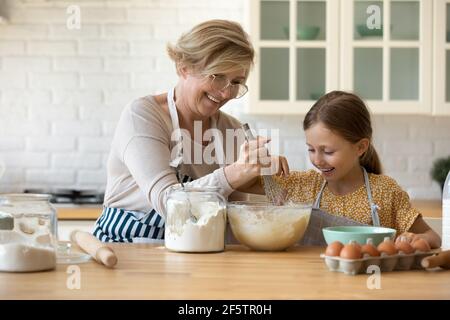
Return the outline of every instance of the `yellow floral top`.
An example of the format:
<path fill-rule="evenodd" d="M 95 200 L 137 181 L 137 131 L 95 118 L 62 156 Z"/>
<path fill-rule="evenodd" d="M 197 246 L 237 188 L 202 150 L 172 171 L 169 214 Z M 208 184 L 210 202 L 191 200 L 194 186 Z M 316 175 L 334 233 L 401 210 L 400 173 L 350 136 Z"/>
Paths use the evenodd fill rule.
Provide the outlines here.
<path fill-rule="evenodd" d="M 380 223 L 383 226 L 396 229 L 398 234 L 408 231 L 416 219 L 421 215 L 418 210 L 411 207 L 408 194 L 399 186 L 395 180 L 387 176 L 368 173 L 373 201 L 379 207 L 378 212 Z M 340 216 L 344 216 L 362 223 L 373 225 L 366 187 L 363 185 L 355 191 L 345 195 L 335 195 L 325 186 L 319 208 L 329 213 Z M 309 202 L 314 203 L 325 179 L 316 170 L 300 171 L 294 171 L 287 177 L 275 177 L 276 181 L 284 188 L 288 191 L 288 198 L 295 201 L 302 202 Z"/>

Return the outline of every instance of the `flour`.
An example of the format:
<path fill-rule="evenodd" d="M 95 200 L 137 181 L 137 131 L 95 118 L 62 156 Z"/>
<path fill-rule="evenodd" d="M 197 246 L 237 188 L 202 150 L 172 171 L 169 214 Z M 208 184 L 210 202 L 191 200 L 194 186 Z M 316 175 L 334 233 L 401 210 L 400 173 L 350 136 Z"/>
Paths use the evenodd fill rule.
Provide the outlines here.
<path fill-rule="evenodd" d="M 21 235 L 15 231 L 0 231 L 0 271 L 15 272 L 20 272 L 41 271 L 55 268 L 56 264 L 56 253 L 53 247 L 49 245 L 47 241 L 44 240 L 45 235 L 37 236 L 40 237 L 40 241 L 35 241 Z M 43 243 L 42 245 L 38 243 Z"/>
<path fill-rule="evenodd" d="M 225 244 L 226 210 L 219 202 L 206 202 L 193 199 L 188 200 L 169 199 L 167 203 L 167 214 L 165 230 L 165 244 L 166 248 L 173 251 L 186 252 L 213 252 L 224 251 Z M 195 223 L 189 214 L 193 214 L 197 219 Z"/>
<path fill-rule="evenodd" d="M 228 209 L 228 215 L 233 233 L 237 240 L 255 250 L 262 250 L 273 251 L 286 249 L 298 242 L 304 234 L 308 224 L 311 211 L 311 208 L 303 208 L 284 206 L 280 207 L 274 206 L 269 206 L 266 208 L 261 208 L 255 209 L 254 207 L 247 209 L 243 206 L 234 207 L 230 206 Z"/>

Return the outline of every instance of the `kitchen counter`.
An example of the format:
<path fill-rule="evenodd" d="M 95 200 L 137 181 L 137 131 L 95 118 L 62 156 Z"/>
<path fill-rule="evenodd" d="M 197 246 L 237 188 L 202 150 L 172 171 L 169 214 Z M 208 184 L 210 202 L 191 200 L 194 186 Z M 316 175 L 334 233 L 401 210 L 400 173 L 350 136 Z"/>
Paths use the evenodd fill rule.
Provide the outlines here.
<path fill-rule="evenodd" d="M 95 220 L 101 215 L 102 209 L 102 205 L 66 205 L 62 206 L 56 206 L 59 220 Z M 431 218 L 442 218 L 442 205 L 440 201 L 436 200 L 411 200 L 412 206 L 418 209 L 422 213 L 424 217 Z"/>
<path fill-rule="evenodd" d="M 54 205 L 57 211 L 58 220 L 95 220 L 101 215 L 102 211 L 102 205 Z"/>
<path fill-rule="evenodd" d="M 186 254 L 169 252 L 164 247 L 153 244 L 112 244 L 119 261 L 114 269 L 108 269 L 93 261 L 80 265 L 80 289 L 68 289 L 67 285 L 75 275 L 68 272 L 68 265 L 58 265 L 56 271 L 20 274 L 16 273 L 0 273 L 0 300 L 7 299 L 389 299 L 450 299 L 450 271 L 444 270 L 427 271 L 421 270 L 381 273 L 381 289 L 368 289 L 366 283 L 371 275 L 367 274 L 352 276 L 328 271 L 323 261 L 319 256 L 323 248 L 297 247 L 287 252 L 252 252 L 239 245 L 230 245 L 225 252 L 205 254 Z"/>
<path fill-rule="evenodd" d="M 411 200 L 411 202 L 412 206 L 416 208 L 422 213 L 424 217 L 431 218 L 442 218 L 442 202 L 439 200 Z"/>

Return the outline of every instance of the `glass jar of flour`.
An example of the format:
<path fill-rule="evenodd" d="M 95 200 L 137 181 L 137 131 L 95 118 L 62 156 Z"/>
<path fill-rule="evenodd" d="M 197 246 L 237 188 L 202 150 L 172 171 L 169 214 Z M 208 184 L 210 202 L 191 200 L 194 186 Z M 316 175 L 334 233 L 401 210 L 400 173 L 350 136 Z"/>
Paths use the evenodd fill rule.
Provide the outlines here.
<path fill-rule="evenodd" d="M 219 252 L 225 250 L 226 214 L 226 200 L 219 192 L 219 187 L 209 187 L 195 188 L 177 185 L 169 188 L 166 206 L 165 241 L 166 248 L 172 251 L 181 252 Z"/>
<path fill-rule="evenodd" d="M 39 271 L 52 269 L 56 267 L 57 222 L 56 209 L 49 203 L 50 195 L 38 194 L 0 194 L 0 271 L 19 272 Z"/>

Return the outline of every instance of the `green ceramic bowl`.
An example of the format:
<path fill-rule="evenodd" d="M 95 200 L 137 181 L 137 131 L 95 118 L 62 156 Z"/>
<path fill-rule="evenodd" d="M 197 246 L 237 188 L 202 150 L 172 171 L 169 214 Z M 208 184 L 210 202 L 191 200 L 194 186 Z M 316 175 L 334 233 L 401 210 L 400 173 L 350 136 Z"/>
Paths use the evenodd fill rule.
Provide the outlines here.
<path fill-rule="evenodd" d="M 334 227 L 328 227 L 322 229 L 325 240 L 329 244 L 335 241 L 339 241 L 346 244 L 353 240 L 361 244 L 366 244 L 368 238 L 372 238 L 374 245 L 377 245 L 383 241 L 385 237 L 389 237 L 393 240 L 396 233 L 395 229 L 381 227 L 365 226 L 336 226 Z"/>
<path fill-rule="evenodd" d="M 297 29 L 297 38 L 300 40 L 313 40 L 317 38 L 320 32 L 320 27 L 314 26 L 298 26 Z M 283 27 L 283 32 L 286 37 L 286 39 L 289 39 L 289 29 L 288 25 Z"/>
<path fill-rule="evenodd" d="M 312 26 L 299 26 L 297 29 L 297 35 L 298 39 L 303 40 L 312 40 L 316 39 L 319 34 L 320 30 L 320 27 Z"/>
<path fill-rule="evenodd" d="M 370 29 L 365 25 L 357 25 L 357 30 L 360 36 L 363 37 L 381 37 L 383 34 L 383 27 L 380 29 Z"/>

